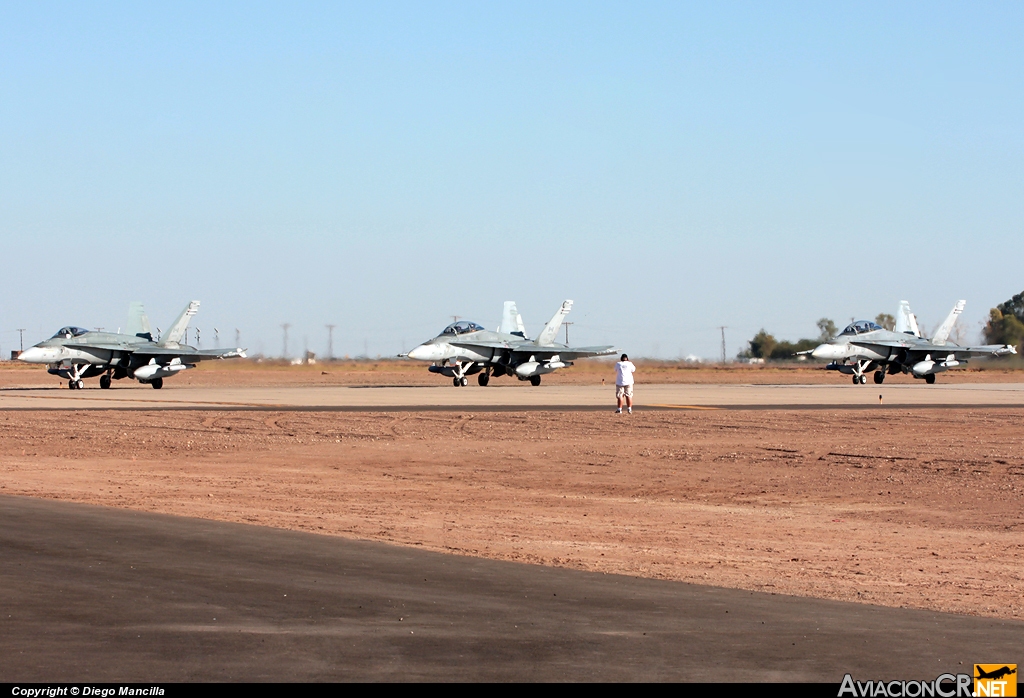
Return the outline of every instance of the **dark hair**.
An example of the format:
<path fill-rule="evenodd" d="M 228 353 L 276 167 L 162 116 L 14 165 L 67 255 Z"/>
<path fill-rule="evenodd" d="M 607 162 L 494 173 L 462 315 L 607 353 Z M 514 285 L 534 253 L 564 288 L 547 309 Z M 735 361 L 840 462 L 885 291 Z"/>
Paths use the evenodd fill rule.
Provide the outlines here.
<path fill-rule="evenodd" d="M 624 353 L 621 356 L 620 361 L 627 361 L 628 359 L 628 355 Z"/>

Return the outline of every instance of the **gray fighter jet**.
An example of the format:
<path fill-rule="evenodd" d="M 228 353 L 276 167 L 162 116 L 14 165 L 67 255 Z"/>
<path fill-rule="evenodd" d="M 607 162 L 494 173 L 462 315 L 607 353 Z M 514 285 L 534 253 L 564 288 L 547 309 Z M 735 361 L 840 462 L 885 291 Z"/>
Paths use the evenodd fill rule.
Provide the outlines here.
<path fill-rule="evenodd" d="M 857 321 L 846 327 L 838 337 L 820 345 L 811 352 L 812 357 L 833 360 L 825 367 L 851 376 L 854 384 L 866 384 L 866 372 L 874 371 L 874 383 L 881 384 L 887 374 L 908 373 L 931 384 L 935 383 L 937 373 L 966 365 L 968 358 L 1002 356 L 1017 353 L 1012 345 L 989 345 L 974 347 L 961 347 L 948 339 L 954 325 L 967 302 L 960 300 L 930 340 L 922 337 L 916 320 L 907 301 L 902 301 L 894 331 L 886 330 L 871 321 Z"/>
<path fill-rule="evenodd" d="M 468 385 L 468 375 L 478 374 L 478 384 L 486 387 L 491 376 L 514 376 L 535 386 L 540 385 L 542 375 L 571 365 L 574 359 L 614 354 L 613 346 L 602 346 L 573 348 L 553 341 L 574 301 L 566 300 L 534 341 L 526 337 L 523 321 L 512 301 L 505 302 L 502 322 L 497 331 L 489 331 L 477 323 L 465 321 L 455 322 L 444 329 L 441 334 L 413 349 L 407 356 L 412 359 L 432 362 L 429 371 L 452 378 L 455 387 Z"/>
<path fill-rule="evenodd" d="M 69 389 L 83 389 L 85 378 L 100 376 L 100 388 L 110 389 L 112 379 L 133 378 L 156 389 L 162 388 L 164 378 L 195 366 L 196 362 L 207 359 L 221 359 L 246 356 L 242 348 L 201 350 L 178 342 L 183 339 L 190 320 L 198 311 L 199 301 L 192 301 L 182 312 L 163 336 L 154 342 L 148 319 L 141 303 L 132 303 L 129 308 L 129 319 L 126 334 L 93 331 L 71 326 L 62 328 L 52 337 L 21 353 L 19 359 L 27 363 L 48 364 L 48 373 L 67 379 Z"/>

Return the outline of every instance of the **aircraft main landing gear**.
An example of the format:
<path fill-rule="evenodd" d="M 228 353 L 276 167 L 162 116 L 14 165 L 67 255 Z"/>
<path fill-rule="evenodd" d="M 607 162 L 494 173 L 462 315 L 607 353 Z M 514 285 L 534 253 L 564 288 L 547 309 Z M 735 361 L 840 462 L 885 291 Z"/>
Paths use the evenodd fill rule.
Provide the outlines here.
<path fill-rule="evenodd" d="M 530 377 L 530 382 L 532 386 L 539 386 L 541 383 L 541 376 L 537 375 L 535 375 Z"/>
<path fill-rule="evenodd" d="M 111 386 L 111 376 L 108 374 L 103 374 L 100 378 L 99 384 L 101 389 L 109 389 Z"/>
<path fill-rule="evenodd" d="M 482 387 L 486 387 L 489 382 L 489 374 L 487 371 L 483 371 L 478 374 L 478 384 Z"/>
<path fill-rule="evenodd" d="M 925 383 L 931 385 L 935 383 L 936 378 L 935 374 L 929 374 L 925 376 Z"/>
<path fill-rule="evenodd" d="M 154 389 L 161 389 L 163 385 L 163 380 L 161 376 L 152 380 L 151 384 Z"/>
<path fill-rule="evenodd" d="M 873 378 L 875 384 L 882 384 L 884 380 L 885 376 L 885 372 L 881 370 L 874 372 Z"/>

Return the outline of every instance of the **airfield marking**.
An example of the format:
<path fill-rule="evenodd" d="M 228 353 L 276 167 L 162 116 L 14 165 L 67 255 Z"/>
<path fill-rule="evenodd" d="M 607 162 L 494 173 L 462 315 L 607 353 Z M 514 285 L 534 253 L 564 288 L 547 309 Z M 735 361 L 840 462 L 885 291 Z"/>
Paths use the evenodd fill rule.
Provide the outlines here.
<path fill-rule="evenodd" d="M 661 404 L 653 404 L 645 406 L 654 408 L 669 409 L 694 410 L 703 410 L 707 411 L 714 410 L 720 410 L 724 407 L 708 406 L 682 405 Z"/>

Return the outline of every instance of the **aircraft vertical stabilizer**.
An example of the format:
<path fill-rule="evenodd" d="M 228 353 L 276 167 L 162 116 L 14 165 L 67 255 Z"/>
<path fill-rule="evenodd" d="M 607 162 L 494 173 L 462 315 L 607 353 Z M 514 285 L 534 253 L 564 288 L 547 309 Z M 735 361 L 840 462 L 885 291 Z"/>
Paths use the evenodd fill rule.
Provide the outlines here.
<path fill-rule="evenodd" d="M 959 316 L 962 312 L 966 304 L 966 300 L 959 300 L 948 316 L 936 331 L 935 335 L 932 339 L 932 343 L 938 345 L 945 345 L 954 326 Z"/>
<path fill-rule="evenodd" d="M 504 303 L 501 323 L 498 332 L 506 334 L 510 334 L 518 329 L 516 321 L 518 317 L 518 313 L 515 301 L 505 301 Z"/>
<path fill-rule="evenodd" d="M 573 303 L 573 300 L 566 300 L 537 337 L 536 343 L 541 346 L 545 346 L 553 344 L 557 333 L 561 326 L 565 318 L 570 311 Z"/>
<path fill-rule="evenodd" d="M 505 301 L 504 304 L 502 320 L 497 332 L 505 334 L 522 336 L 522 338 L 527 339 L 523 320 L 517 309 L 515 301 Z"/>
<path fill-rule="evenodd" d="M 144 338 L 152 340 L 151 328 L 148 317 L 141 302 L 136 301 L 130 303 L 128 313 L 128 320 L 126 328 L 126 334 Z"/>
<path fill-rule="evenodd" d="M 188 326 L 191 318 L 197 313 L 200 301 L 192 301 L 182 312 L 176 319 L 158 344 L 160 346 L 168 346 L 178 344 L 183 337 Z"/>
<path fill-rule="evenodd" d="M 899 311 L 896 318 L 895 331 L 901 333 L 910 334 L 917 337 L 922 337 L 919 329 L 916 317 L 911 311 L 910 306 L 908 301 L 903 300 L 900 303 Z"/>

